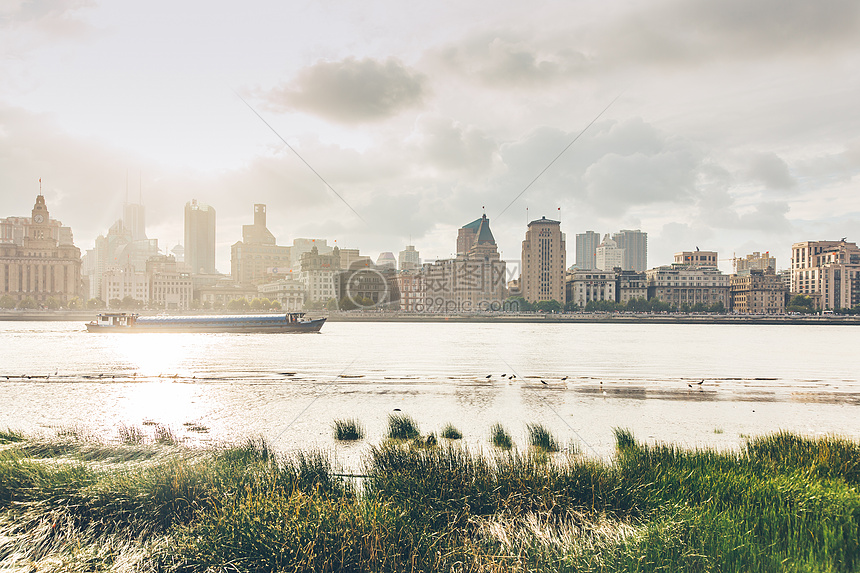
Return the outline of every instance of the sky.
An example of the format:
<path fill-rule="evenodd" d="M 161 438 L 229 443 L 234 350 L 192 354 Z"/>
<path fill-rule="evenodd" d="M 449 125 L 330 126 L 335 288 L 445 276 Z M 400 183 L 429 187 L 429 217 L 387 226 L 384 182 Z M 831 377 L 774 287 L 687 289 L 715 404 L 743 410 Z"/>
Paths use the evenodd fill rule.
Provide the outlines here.
<path fill-rule="evenodd" d="M 217 268 L 228 273 L 230 245 L 241 239 L 241 225 L 252 223 L 254 203 L 267 204 L 268 226 L 281 245 L 300 237 L 319 238 L 373 256 L 414 244 L 425 261 L 452 256 L 459 227 L 487 213 L 503 259 L 518 260 L 528 220 L 544 216 L 560 220 L 567 237 L 568 266 L 575 262 L 575 234 L 591 230 L 604 234 L 632 228 L 648 232 L 648 267 L 671 263 L 673 253 L 698 248 L 719 251 L 723 270 L 731 271 L 731 256 L 769 251 L 785 269 L 793 241 L 860 238 L 860 3 L 855 0 L 745 0 L 509 1 L 250 1 L 0 0 L 0 217 L 29 215 L 41 184 L 51 215 L 73 229 L 76 244 L 84 251 L 120 217 L 127 196 L 146 205 L 147 233 L 165 251 L 183 240 L 183 206 L 192 199 L 211 205 L 217 212 Z"/>

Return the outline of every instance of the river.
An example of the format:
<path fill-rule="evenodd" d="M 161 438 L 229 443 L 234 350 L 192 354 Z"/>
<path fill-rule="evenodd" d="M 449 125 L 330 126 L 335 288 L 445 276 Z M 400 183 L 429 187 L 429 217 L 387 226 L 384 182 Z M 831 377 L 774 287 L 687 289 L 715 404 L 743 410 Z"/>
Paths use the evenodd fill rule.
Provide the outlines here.
<path fill-rule="evenodd" d="M 77 322 L 0 322 L 0 428 L 49 433 L 68 427 L 105 439 L 117 439 L 120 426 L 136 426 L 151 434 L 160 424 L 191 445 L 224 443 L 264 435 L 279 451 L 318 448 L 331 452 L 346 466 L 357 466 L 370 445 L 383 439 L 389 414 L 398 410 L 415 418 L 425 434 L 450 422 L 460 429 L 469 448 L 488 450 L 489 427 L 498 421 L 508 428 L 520 450 L 526 446 L 525 424 L 537 421 L 550 429 L 563 442 L 594 456 L 608 457 L 613 452 L 613 427 L 630 428 L 641 441 L 736 448 L 747 438 L 784 429 L 811 435 L 835 433 L 860 439 L 860 327 L 826 325 L 789 325 L 362 323 L 326 323 L 321 334 L 89 334 Z M 367 429 L 367 439 L 356 445 L 337 444 L 332 437 L 333 420 L 357 417 Z"/>

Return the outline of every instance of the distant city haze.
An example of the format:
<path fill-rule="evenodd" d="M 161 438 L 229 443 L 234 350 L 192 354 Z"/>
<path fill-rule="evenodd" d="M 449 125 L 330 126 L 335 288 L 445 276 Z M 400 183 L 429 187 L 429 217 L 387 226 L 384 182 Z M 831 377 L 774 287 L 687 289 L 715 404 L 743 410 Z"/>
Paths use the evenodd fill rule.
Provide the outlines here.
<path fill-rule="evenodd" d="M 218 5 L 194 0 L 173 5 L 82 2 L 5 2 L 0 13 L 0 217 L 27 215 L 40 188 L 53 214 L 75 233 L 75 245 L 85 253 L 121 217 L 130 220 L 133 240 L 157 240 L 161 255 L 183 244 L 186 260 L 200 255 L 186 246 L 184 205 L 194 200 L 218 213 L 214 270 L 230 273 L 231 251 L 256 204 L 267 205 L 267 227 L 281 246 L 303 238 L 320 238 L 373 258 L 414 246 L 425 261 L 456 256 L 451 238 L 463 224 L 487 212 L 502 261 L 519 259 L 526 224 L 541 217 L 557 220 L 568 237 L 566 260 L 576 262 L 575 235 L 591 230 L 620 244 L 618 232 L 637 229 L 648 235 L 648 268 L 671 262 L 676 251 L 696 248 L 718 252 L 722 259 L 768 252 L 786 269 L 794 242 L 856 237 L 860 215 L 857 175 L 860 170 L 860 76 L 847 72 L 860 66 L 860 4 L 844 0 L 798 3 L 637 0 L 619 6 L 596 3 L 488 1 L 418 5 L 372 0 L 359 5 L 325 2 Z M 129 204 L 145 206 L 145 218 L 126 210 Z M 729 273 L 732 261 L 722 260 L 719 268 Z"/>

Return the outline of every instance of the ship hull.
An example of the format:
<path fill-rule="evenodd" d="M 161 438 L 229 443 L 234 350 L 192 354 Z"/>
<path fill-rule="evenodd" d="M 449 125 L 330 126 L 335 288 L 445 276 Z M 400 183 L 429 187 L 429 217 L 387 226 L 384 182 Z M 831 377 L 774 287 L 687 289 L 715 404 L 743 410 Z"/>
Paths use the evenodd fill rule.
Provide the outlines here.
<path fill-rule="evenodd" d="M 224 318 L 202 317 L 175 317 L 153 318 L 148 317 L 135 319 L 132 324 L 100 324 L 96 322 L 86 323 L 87 332 L 98 333 L 319 333 L 326 319 L 324 318 L 310 320 L 292 321 L 285 319 L 278 320 L 272 317 L 256 320 L 252 318 L 232 317 Z"/>

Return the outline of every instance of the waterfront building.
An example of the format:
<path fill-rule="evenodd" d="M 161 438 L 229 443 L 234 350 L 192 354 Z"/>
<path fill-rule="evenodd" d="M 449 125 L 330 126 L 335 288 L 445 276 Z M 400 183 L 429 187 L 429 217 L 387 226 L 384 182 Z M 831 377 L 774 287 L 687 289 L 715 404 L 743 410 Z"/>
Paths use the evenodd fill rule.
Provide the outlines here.
<path fill-rule="evenodd" d="M 231 250 L 231 274 L 233 279 L 240 284 L 248 285 L 266 282 L 278 277 L 285 278 L 290 273 L 292 261 L 291 254 L 291 247 L 277 245 L 274 235 L 269 231 L 266 225 L 266 204 L 254 204 L 254 224 L 242 226 L 242 240 L 232 245 Z"/>
<path fill-rule="evenodd" d="M 181 244 L 177 244 L 170 251 L 173 255 L 178 263 L 184 264 L 185 260 L 184 256 L 185 252 L 184 246 Z"/>
<path fill-rule="evenodd" d="M 61 223 L 51 219 L 44 197 L 41 193 L 37 197 L 28 222 L 20 221 L 21 217 L 6 218 L 2 231 L 3 236 L 0 242 L 0 296 L 8 295 L 18 302 L 30 297 L 38 304 L 43 305 L 53 300 L 64 306 L 81 294 L 81 260 L 80 251 L 72 242 L 71 230 L 65 232 Z"/>
<path fill-rule="evenodd" d="M 543 217 L 529 223 L 525 239 L 522 243 L 520 286 L 523 298 L 530 303 L 553 300 L 565 305 L 566 245 L 565 236 L 560 230 L 560 222 Z"/>
<path fill-rule="evenodd" d="M 215 265 L 215 250 L 216 214 L 215 209 L 194 199 L 185 205 L 184 231 L 185 237 L 185 262 L 191 274 L 218 274 Z"/>
<path fill-rule="evenodd" d="M 740 273 L 749 270 L 765 270 L 770 269 L 776 271 L 776 258 L 771 256 L 766 251 L 763 255 L 759 252 L 754 252 L 743 258 L 734 258 L 734 273 Z"/>
<path fill-rule="evenodd" d="M 124 267 L 112 267 L 103 272 L 101 278 L 102 282 L 101 291 L 104 301 L 110 308 L 118 308 L 120 302 L 128 297 L 137 301 L 143 306 L 148 306 L 150 299 L 150 281 L 146 272 L 136 270 L 133 266 L 129 265 Z"/>
<path fill-rule="evenodd" d="M 190 274 L 184 271 L 184 266 L 177 262 L 173 255 L 160 255 L 150 258 L 146 265 L 146 273 L 149 283 L 149 306 L 154 309 L 177 310 L 190 310 L 193 298 L 193 284 Z"/>
<path fill-rule="evenodd" d="M 599 233 L 592 231 L 588 231 L 576 235 L 576 253 L 575 268 L 587 270 L 596 268 L 596 257 L 597 249 L 601 241 Z"/>
<path fill-rule="evenodd" d="M 368 309 L 399 309 L 400 295 L 396 270 L 389 267 L 364 267 L 358 266 L 340 272 L 338 283 L 339 289 L 338 300 L 346 305 L 345 310 L 350 310 L 354 307 Z"/>
<path fill-rule="evenodd" d="M 602 243 L 597 248 L 595 260 L 595 269 L 611 271 L 617 268 L 621 270 L 623 263 L 623 250 L 619 248 L 616 242 L 606 234 Z"/>
<path fill-rule="evenodd" d="M 718 253 L 713 251 L 700 251 L 697 246 L 696 251 L 685 251 L 674 254 L 674 263 L 677 265 L 685 265 L 699 267 L 718 267 Z"/>
<path fill-rule="evenodd" d="M 306 301 L 315 303 L 328 301 L 339 297 L 340 254 L 337 246 L 328 253 L 320 253 L 317 246 L 313 246 L 309 251 L 303 254 L 301 261 L 301 269 L 298 280 L 304 285 L 306 293 Z"/>
<path fill-rule="evenodd" d="M 707 265 L 698 267 L 684 264 L 674 264 L 669 266 L 662 266 L 646 271 L 648 290 L 648 300 L 657 299 L 679 309 L 683 306 L 692 306 L 696 304 L 710 306 L 720 303 L 728 310 L 730 304 L 729 287 L 729 277 L 723 274 L 714 266 Z"/>
<path fill-rule="evenodd" d="M 420 268 L 421 264 L 420 259 L 420 254 L 413 245 L 407 245 L 404 250 L 400 251 L 398 261 L 399 270 L 404 271 L 416 270 Z"/>
<path fill-rule="evenodd" d="M 644 272 L 647 268 L 647 233 L 638 230 L 623 230 L 613 234 L 613 239 L 616 243 L 618 248 L 622 250 L 622 270 L 629 271 Z"/>
<path fill-rule="evenodd" d="M 306 294 L 304 284 L 300 281 L 289 278 L 284 278 L 257 286 L 260 298 L 267 298 L 271 300 L 276 300 L 280 303 L 282 312 L 294 312 L 299 311 L 304 307 Z"/>
<path fill-rule="evenodd" d="M 194 285 L 194 296 L 204 308 L 224 309 L 231 300 L 245 299 L 250 302 L 254 298 L 259 297 L 258 287 L 250 285 L 245 286 L 234 283 L 231 278 L 220 275 L 202 275 L 208 278 L 205 283 L 198 283 Z M 200 276 L 193 276 L 195 282 Z"/>
<path fill-rule="evenodd" d="M 457 242 L 458 254 L 456 258 L 441 260 L 423 265 L 425 296 L 423 312 L 469 312 L 495 310 L 501 310 L 505 296 L 506 272 L 505 262 L 500 260 L 498 249 L 489 225 L 489 220 L 484 214 L 481 218 L 459 229 Z"/>
<path fill-rule="evenodd" d="M 382 269 L 394 270 L 395 272 L 397 269 L 397 260 L 392 252 L 382 252 L 379 256 L 376 263 L 377 268 Z"/>
<path fill-rule="evenodd" d="M 639 272 L 631 270 L 623 270 L 616 273 L 616 302 L 624 304 L 631 300 L 640 299 L 647 300 L 648 296 L 647 277 L 645 272 Z"/>
<path fill-rule="evenodd" d="M 817 310 L 851 308 L 860 304 L 860 250 L 854 242 L 838 241 L 809 241 L 792 244 L 791 279 L 791 293 L 811 296 Z"/>
<path fill-rule="evenodd" d="M 566 299 L 580 309 L 584 309 L 590 301 L 609 301 L 616 302 L 616 289 L 617 283 L 615 271 L 605 271 L 598 269 L 576 269 L 567 273 L 566 280 Z"/>
<path fill-rule="evenodd" d="M 359 249 L 351 249 L 339 248 L 340 258 L 340 265 L 342 269 L 348 269 L 362 267 L 373 267 L 373 262 L 371 257 L 364 255 L 360 255 Z"/>
<path fill-rule="evenodd" d="M 783 284 L 782 277 L 775 273 L 773 268 L 761 269 L 752 268 L 740 271 L 730 277 L 731 307 L 733 312 L 741 314 L 785 314 L 785 290 Z"/>
<path fill-rule="evenodd" d="M 400 298 L 400 310 L 407 312 L 419 312 L 423 310 L 423 303 L 425 298 L 424 275 L 419 268 L 415 270 L 406 270 L 402 271 L 396 275 L 396 283 Z"/>
<path fill-rule="evenodd" d="M 316 248 L 319 255 L 326 255 L 332 253 L 333 247 L 328 245 L 326 239 L 302 238 L 295 238 L 291 247 L 291 267 L 295 274 L 301 270 L 302 260 L 303 256 L 314 248 Z"/>

